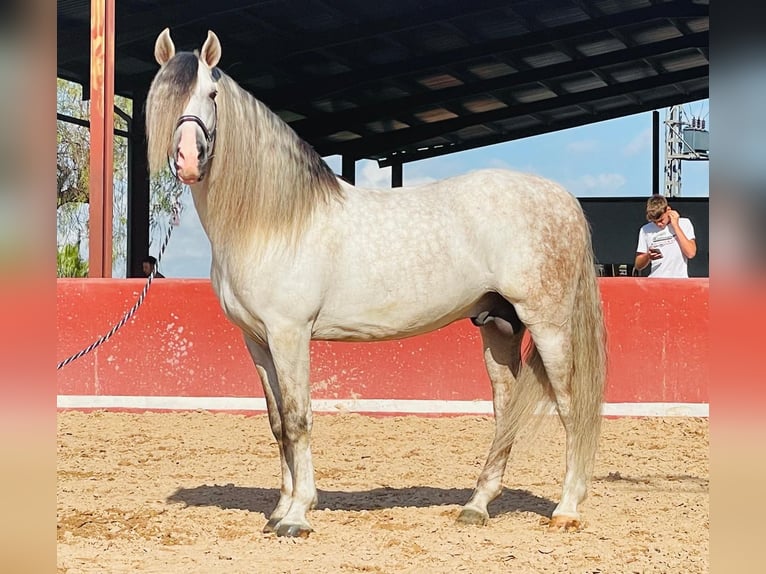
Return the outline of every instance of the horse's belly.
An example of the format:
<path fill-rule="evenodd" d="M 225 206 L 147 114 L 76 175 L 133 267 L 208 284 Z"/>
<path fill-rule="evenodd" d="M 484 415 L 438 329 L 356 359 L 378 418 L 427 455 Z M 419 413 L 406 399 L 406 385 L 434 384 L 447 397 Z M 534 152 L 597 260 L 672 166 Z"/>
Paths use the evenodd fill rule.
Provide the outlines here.
<path fill-rule="evenodd" d="M 410 299 L 400 299 L 368 305 L 347 301 L 344 308 L 323 308 L 313 325 L 312 338 L 322 340 L 353 341 L 369 341 L 398 339 L 421 334 L 435 330 L 461 318 L 469 316 L 476 297 L 468 297 L 462 300 L 451 300 L 441 299 L 435 293 L 431 301 L 419 303 Z"/>
<path fill-rule="evenodd" d="M 348 322 L 343 324 L 325 325 L 319 326 L 313 332 L 312 339 L 318 340 L 355 342 L 393 340 L 414 336 L 433 331 L 461 317 L 456 317 L 449 320 L 437 322 L 432 322 L 416 325 L 397 327 L 389 325 L 356 323 L 352 324 Z"/>

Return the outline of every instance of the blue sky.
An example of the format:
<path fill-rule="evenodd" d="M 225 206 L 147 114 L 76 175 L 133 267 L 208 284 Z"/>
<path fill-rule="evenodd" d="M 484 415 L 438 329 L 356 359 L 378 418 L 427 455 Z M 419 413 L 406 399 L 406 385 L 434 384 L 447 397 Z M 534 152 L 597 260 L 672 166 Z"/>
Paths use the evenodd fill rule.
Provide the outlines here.
<path fill-rule="evenodd" d="M 433 181 L 487 167 L 501 167 L 538 174 L 561 183 L 577 197 L 645 197 L 652 193 L 652 111 L 506 143 L 405 164 L 403 172 L 404 186 Z M 183 192 L 183 210 L 180 227 L 175 228 L 160 263 L 160 270 L 168 277 L 209 277 L 210 263 L 210 247 L 192 204 L 189 189 Z M 682 197 L 709 197 L 708 161 L 683 161 L 682 166 Z M 376 162 L 358 161 L 356 167 L 356 185 L 362 187 L 390 187 L 390 168 L 379 169 Z M 683 105 L 684 114 L 705 118 L 706 128 L 710 130 L 709 99 Z M 664 124 L 666 109 L 660 111 L 660 148 L 664 150 Z M 341 172 L 340 156 L 324 158 L 333 170 Z M 150 252 L 156 256 L 159 245 L 159 234 L 154 236 Z M 664 166 L 664 151 L 660 163 L 660 177 Z M 636 230 L 644 222 L 636 221 Z"/>

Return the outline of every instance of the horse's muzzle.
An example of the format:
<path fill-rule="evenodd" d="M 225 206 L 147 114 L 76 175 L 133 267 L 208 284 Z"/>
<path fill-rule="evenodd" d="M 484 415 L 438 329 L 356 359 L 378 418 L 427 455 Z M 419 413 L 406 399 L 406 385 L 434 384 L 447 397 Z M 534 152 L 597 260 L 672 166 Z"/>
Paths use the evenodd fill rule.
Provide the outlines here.
<path fill-rule="evenodd" d="M 189 185 L 199 182 L 204 178 L 207 164 L 211 157 L 215 139 L 215 129 L 209 131 L 202 121 L 197 116 L 185 115 L 179 119 L 176 130 L 180 130 L 177 146 L 175 152 L 175 159 L 172 163 L 174 168 L 173 172 L 177 179 L 183 183 Z"/>

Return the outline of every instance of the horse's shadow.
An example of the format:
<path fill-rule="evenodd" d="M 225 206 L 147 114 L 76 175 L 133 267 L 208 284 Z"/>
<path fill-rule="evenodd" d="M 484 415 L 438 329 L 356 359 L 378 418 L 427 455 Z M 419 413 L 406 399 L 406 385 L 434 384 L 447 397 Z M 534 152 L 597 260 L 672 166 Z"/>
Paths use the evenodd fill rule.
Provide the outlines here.
<path fill-rule="evenodd" d="M 454 505 L 462 505 L 468 501 L 473 489 L 450 489 L 419 486 L 403 488 L 379 488 L 363 491 L 341 491 L 319 490 L 317 509 L 328 510 L 355 511 L 405 507 L 424 507 Z M 191 488 L 181 488 L 167 498 L 167 502 L 199 507 L 214 506 L 223 509 L 233 509 L 261 513 L 268 516 L 277 503 L 279 492 L 276 488 L 244 487 L 228 484 L 226 485 L 203 485 Z M 532 512 L 544 517 L 549 517 L 556 505 L 553 501 L 533 494 L 526 490 L 504 489 L 502 495 L 489 505 L 490 516 L 516 512 Z"/>

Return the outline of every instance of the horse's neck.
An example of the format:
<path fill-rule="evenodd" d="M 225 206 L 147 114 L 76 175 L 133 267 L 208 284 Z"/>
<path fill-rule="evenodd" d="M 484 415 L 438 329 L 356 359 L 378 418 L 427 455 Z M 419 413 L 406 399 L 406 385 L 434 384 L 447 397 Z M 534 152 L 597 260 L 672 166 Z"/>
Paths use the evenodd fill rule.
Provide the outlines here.
<path fill-rule="evenodd" d="M 204 181 L 197 184 L 190 186 L 194 206 L 203 227 L 207 234 L 208 226 L 208 189 L 207 182 Z"/>
<path fill-rule="evenodd" d="M 215 225 L 211 220 L 210 205 L 209 198 L 210 192 L 208 178 L 204 178 L 203 182 L 190 186 L 194 206 L 201 224 L 210 243 L 214 259 L 218 258 L 230 251 L 227 247 L 228 243 L 219 225 Z"/>

